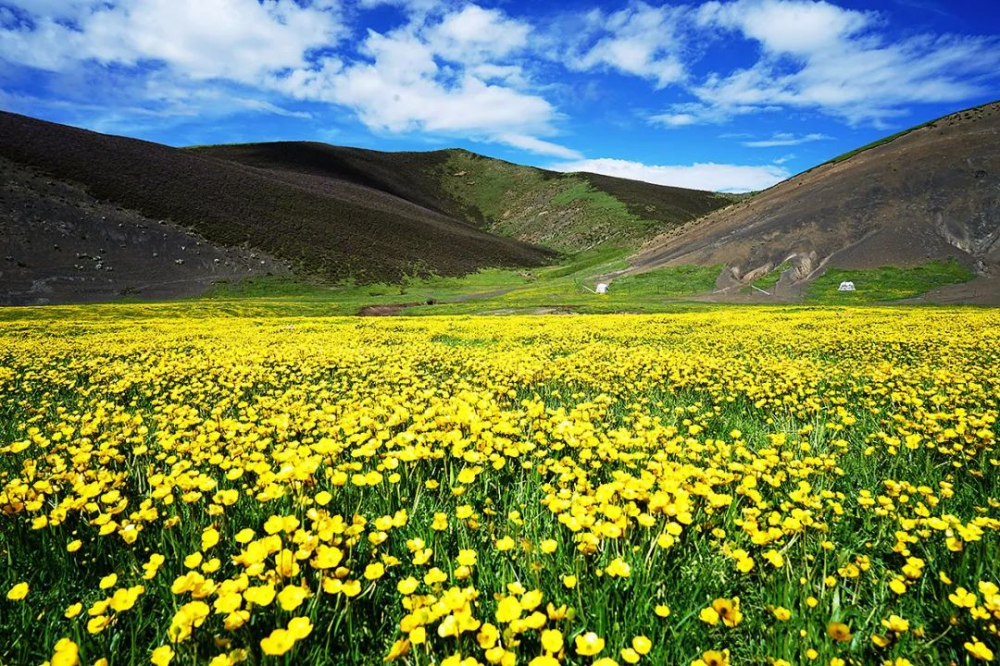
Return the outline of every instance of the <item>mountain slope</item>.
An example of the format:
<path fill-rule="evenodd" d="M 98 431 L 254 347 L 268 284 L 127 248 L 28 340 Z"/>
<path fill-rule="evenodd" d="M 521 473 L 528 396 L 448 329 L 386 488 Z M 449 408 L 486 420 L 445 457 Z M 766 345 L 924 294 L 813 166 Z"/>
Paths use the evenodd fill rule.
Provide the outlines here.
<path fill-rule="evenodd" d="M 726 265 L 718 285 L 721 289 L 743 286 L 782 265 L 791 269 L 783 272 L 779 287 L 811 280 L 828 268 L 871 269 L 883 266 L 912 267 L 935 261 L 953 261 L 984 274 L 995 270 L 1000 261 L 1000 103 L 993 103 L 944 117 L 888 141 L 804 172 L 753 197 L 651 240 L 632 261 L 631 273 L 668 265 Z"/>
<path fill-rule="evenodd" d="M 548 261 L 551 251 L 486 233 L 457 218 L 358 181 L 307 174 L 280 174 L 189 151 L 126 138 L 103 135 L 7 113 L 0 113 L 0 156 L 19 167 L 38 169 L 56 181 L 82 186 L 94 200 L 134 212 L 151 221 L 170 220 L 218 247 L 246 247 L 262 251 L 290 264 L 295 271 L 317 274 L 331 280 L 351 278 L 359 282 L 394 280 L 416 270 L 456 276 L 487 266 L 533 266 Z M 32 220 L 16 220 L 5 214 L 3 224 L 8 233 L 15 224 L 33 224 Z M 148 259 L 150 253 L 140 244 L 135 250 Z M 30 235 L 34 230 L 24 227 L 18 231 Z"/>
<path fill-rule="evenodd" d="M 387 192 L 435 211 L 466 221 L 485 231 L 548 247 L 568 254 L 603 247 L 634 248 L 653 235 L 692 220 L 731 202 L 728 196 L 710 192 L 667 187 L 592 174 L 565 174 L 519 165 L 457 149 L 428 152 L 405 152 L 391 153 L 302 142 L 279 142 L 271 143 L 194 147 L 195 153 L 266 170 L 285 180 L 303 175 L 341 180 Z"/>
<path fill-rule="evenodd" d="M 270 274 L 288 274 L 288 266 L 263 253 L 245 248 L 219 248 L 200 236 L 167 221 L 153 220 L 115 205 L 99 201 L 78 185 L 58 180 L 41 171 L 0 157 L 0 305 L 19 305 L 107 300 L 120 297 L 175 298 L 200 294 L 218 280 L 231 280 Z"/>

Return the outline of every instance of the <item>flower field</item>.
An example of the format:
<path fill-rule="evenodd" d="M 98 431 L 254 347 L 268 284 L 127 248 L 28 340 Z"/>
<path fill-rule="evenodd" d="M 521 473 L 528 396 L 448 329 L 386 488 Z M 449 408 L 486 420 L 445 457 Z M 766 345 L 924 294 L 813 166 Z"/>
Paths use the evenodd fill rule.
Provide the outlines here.
<path fill-rule="evenodd" d="M 121 306 L 114 316 L 96 316 L 97 308 L 65 308 L 0 319 L 0 664 L 305 664 L 510 665 L 723 664 L 938 665 L 991 662 L 1000 646 L 1000 457 L 996 445 L 1000 404 L 1000 312 L 971 309 L 806 309 L 722 308 L 660 316 L 404 318 L 237 317 L 205 305 L 187 315 Z"/>

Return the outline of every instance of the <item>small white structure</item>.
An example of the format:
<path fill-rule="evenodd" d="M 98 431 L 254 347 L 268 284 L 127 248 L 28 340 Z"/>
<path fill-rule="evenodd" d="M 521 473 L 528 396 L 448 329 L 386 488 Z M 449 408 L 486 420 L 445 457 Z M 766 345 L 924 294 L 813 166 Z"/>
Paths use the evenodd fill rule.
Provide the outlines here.
<path fill-rule="evenodd" d="M 838 292 L 852 292 L 856 290 L 853 281 L 842 281 L 838 288 Z"/>
<path fill-rule="evenodd" d="M 599 283 L 596 287 L 596 294 L 606 294 L 608 290 L 608 284 L 604 283 Z"/>

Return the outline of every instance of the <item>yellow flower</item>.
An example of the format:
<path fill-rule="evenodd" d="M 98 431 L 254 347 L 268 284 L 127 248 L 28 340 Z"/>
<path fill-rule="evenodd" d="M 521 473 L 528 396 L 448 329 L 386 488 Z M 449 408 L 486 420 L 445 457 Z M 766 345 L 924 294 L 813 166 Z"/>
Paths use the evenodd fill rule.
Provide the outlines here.
<path fill-rule="evenodd" d="M 994 654 L 992 650 L 976 638 L 971 639 L 973 640 L 964 643 L 964 647 L 970 654 L 974 658 L 981 661 L 993 661 Z"/>
<path fill-rule="evenodd" d="M 204 551 L 208 550 L 217 545 L 220 539 L 220 533 L 213 527 L 209 527 L 202 532 L 201 539 L 201 550 Z"/>
<path fill-rule="evenodd" d="M 27 582 L 22 582 L 15 585 L 8 591 L 6 596 L 8 600 L 15 601 L 23 600 L 27 595 L 29 591 L 29 586 Z"/>
<path fill-rule="evenodd" d="M 107 627 L 110 622 L 109 617 L 102 615 L 97 615 L 89 620 L 87 624 L 87 631 L 91 634 L 99 634 Z"/>
<path fill-rule="evenodd" d="M 301 640 L 305 638 L 311 633 L 313 626 L 309 618 L 307 617 L 297 617 L 291 619 L 288 624 L 288 631 L 294 640 Z"/>
<path fill-rule="evenodd" d="M 419 585 L 419 581 L 415 578 L 411 576 L 397 582 L 397 591 L 402 595 L 407 596 L 414 593 Z"/>
<path fill-rule="evenodd" d="M 781 606 L 779 606 L 772 609 L 772 612 L 776 619 L 780 621 L 788 621 L 791 617 L 791 612 L 787 609 Z"/>
<path fill-rule="evenodd" d="M 272 631 L 270 635 L 260 640 L 260 645 L 262 650 L 266 655 L 273 656 L 280 656 L 285 654 L 294 646 L 295 640 L 291 633 L 285 629 L 278 628 Z"/>
<path fill-rule="evenodd" d="M 269 605 L 275 597 L 275 589 L 270 585 L 249 587 L 243 594 L 247 602 L 259 606 L 265 607 Z"/>
<path fill-rule="evenodd" d="M 699 614 L 699 618 L 701 621 L 714 626 L 720 621 L 720 617 L 717 611 L 711 607 L 706 607 L 701 610 Z"/>
<path fill-rule="evenodd" d="M 564 642 L 563 634 L 558 630 L 544 630 L 541 635 L 541 642 L 543 649 L 550 653 L 557 653 L 563 648 Z"/>
<path fill-rule="evenodd" d="M 646 655 L 652 650 L 652 643 L 650 639 L 643 635 L 638 635 L 633 638 L 631 644 L 633 649 L 640 655 Z"/>
<path fill-rule="evenodd" d="M 551 554 L 556 551 L 558 546 L 557 542 L 553 539 L 547 539 L 542 541 L 539 545 L 540 549 L 543 554 Z"/>
<path fill-rule="evenodd" d="M 532 590 L 524 593 L 520 601 L 521 608 L 527 611 L 533 610 L 539 606 L 542 602 L 544 597 L 543 593 L 539 590 Z"/>
<path fill-rule="evenodd" d="M 560 666 L 560 662 L 555 658 L 550 655 L 546 654 L 534 658 L 529 662 L 528 666 Z M 487 657 L 488 661 L 489 657 Z"/>
<path fill-rule="evenodd" d="M 973 608 L 977 602 L 977 597 L 974 593 L 970 592 L 963 587 L 958 587 L 955 591 L 948 596 L 949 600 L 955 605 L 961 608 Z"/>
<path fill-rule="evenodd" d="M 575 648 L 577 653 L 582 656 L 593 656 L 602 651 L 605 645 L 605 640 L 597 635 L 595 632 L 590 631 L 575 637 Z"/>
<path fill-rule="evenodd" d="M 124 612 L 132 608 L 135 604 L 137 600 L 145 591 L 145 587 L 140 585 L 129 588 L 120 588 L 115 591 L 110 600 L 110 607 L 117 612 Z"/>
<path fill-rule="evenodd" d="M 495 546 L 497 550 L 501 552 L 505 552 L 513 549 L 515 545 L 515 541 L 509 536 L 505 536 L 495 542 Z"/>
<path fill-rule="evenodd" d="M 508 596 L 500 600 L 495 615 L 497 621 L 503 624 L 509 623 L 521 617 L 522 609 L 520 602 L 514 597 Z"/>
<path fill-rule="evenodd" d="M 839 622 L 829 622 L 827 626 L 827 633 L 829 637 L 838 642 L 847 642 L 851 640 L 852 636 L 850 629 L 846 624 Z"/>
<path fill-rule="evenodd" d="M 68 552 L 73 553 L 79 551 L 82 546 L 82 540 L 76 539 L 67 544 L 66 549 Z"/>
<path fill-rule="evenodd" d="M 621 648 L 620 655 L 623 661 L 630 664 L 634 664 L 640 662 L 640 656 L 633 648 L 629 647 Z"/>
<path fill-rule="evenodd" d="M 67 638 L 63 638 L 58 641 L 54 647 L 54 653 L 50 662 L 50 666 L 78 666 L 79 662 L 79 651 L 78 647 L 74 642 Z"/>
<path fill-rule="evenodd" d="M 83 606 L 82 603 L 77 602 L 68 606 L 64 612 L 64 618 L 71 619 L 77 617 L 82 611 Z"/>
<path fill-rule="evenodd" d="M 666 605 L 661 604 L 654 607 L 654 612 L 658 617 L 663 618 L 667 618 L 671 612 L 670 608 Z"/>
<path fill-rule="evenodd" d="M 887 619 L 882 620 L 883 626 L 890 631 L 897 633 L 903 633 L 909 630 L 909 622 L 898 615 L 893 614 Z"/>
<path fill-rule="evenodd" d="M 411 642 L 406 639 L 399 639 L 393 643 L 388 654 L 383 658 L 383 662 L 392 662 L 409 653 Z"/>
<path fill-rule="evenodd" d="M 742 620 L 742 614 L 740 610 L 740 604 L 738 596 L 731 599 L 718 598 L 713 601 L 711 607 L 702 609 L 699 615 L 700 620 L 711 625 L 715 625 L 721 620 L 726 627 L 736 627 Z"/>
<path fill-rule="evenodd" d="M 310 592 L 299 586 L 293 585 L 289 585 L 282 589 L 277 596 L 280 607 L 287 612 L 291 612 L 300 606 L 310 595 Z"/>
<path fill-rule="evenodd" d="M 605 572 L 612 577 L 629 577 L 631 572 L 631 566 L 620 558 L 616 558 L 606 567 Z"/>
<path fill-rule="evenodd" d="M 562 582 L 565 587 L 569 589 L 575 588 L 577 584 L 577 577 L 573 575 L 567 575 L 562 577 Z"/>
<path fill-rule="evenodd" d="M 116 573 L 111 573 L 101 579 L 99 585 L 100 589 L 104 590 L 109 589 L 117 583 L 118 577 Z"/>
<path fill-rule="evenodd" d="M 329 569 L 337 567 L 343 559 L 343 553 L 339 548 L 322 544 L 315 550 L 315 556 L 312 561 L 312 566 L 317 569 Z"/>
<path fill-rule="evenodd" d="M 710 650 L 703 653 L 700 660 L 700 666 L 729 666 L 729 650 L 721 651 Z"/>
<path fill-rule="evenodd" d="M 380 563 L 376 562 L 368 565 L 364 572 L 364 577 L 371 581 L 377 580 L 383 576 L 385 571 L 384 566 Z"/>
<path fill-rule="evenodd" d="M 163 645 L 153 650 L 151 657 L 151 663 L 155 666 L 168 666 L 175 654 L 171 646 L 167 645 Z"/>

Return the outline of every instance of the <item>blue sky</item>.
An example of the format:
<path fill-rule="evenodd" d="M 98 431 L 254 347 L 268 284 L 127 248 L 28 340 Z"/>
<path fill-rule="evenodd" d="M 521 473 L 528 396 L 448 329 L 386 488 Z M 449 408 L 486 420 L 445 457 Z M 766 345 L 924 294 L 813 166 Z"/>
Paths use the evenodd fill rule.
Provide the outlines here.
<path fill-rule="evenodd" d="M 995 0 L 723 0 L 675 2 L 368 0 L 0 0 L 0 108 L 69 124 L 176 145 L 277 140 L 313 140 L 385 150 L 424 150 L 456 146 L 512 161 L 565 170 L 588 170 L 674 185 L 731 191 L 756 190 L 899 129 L 1000 97 L 1000 7 Z"/>

